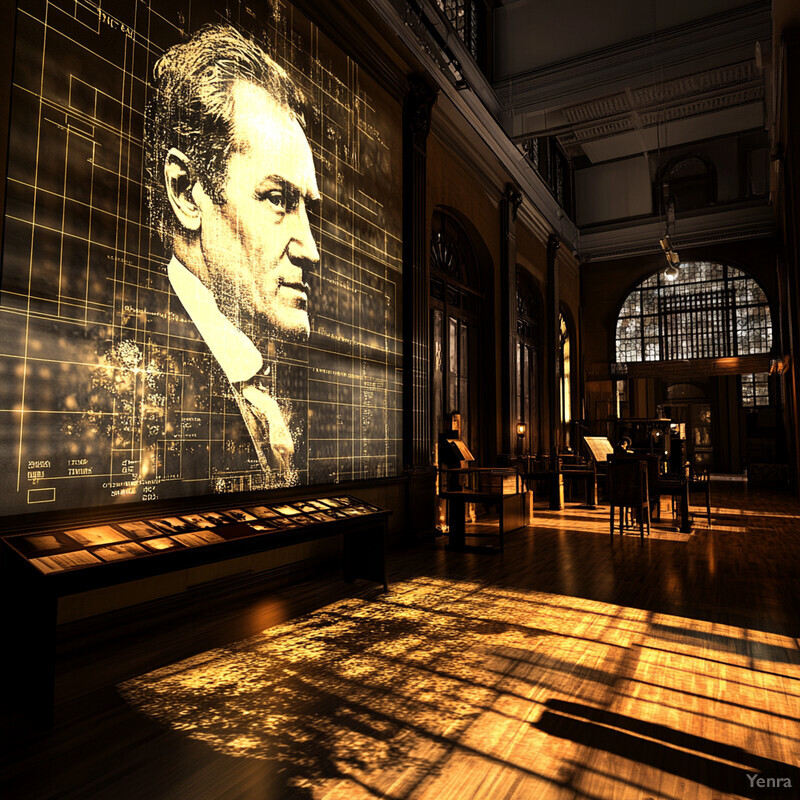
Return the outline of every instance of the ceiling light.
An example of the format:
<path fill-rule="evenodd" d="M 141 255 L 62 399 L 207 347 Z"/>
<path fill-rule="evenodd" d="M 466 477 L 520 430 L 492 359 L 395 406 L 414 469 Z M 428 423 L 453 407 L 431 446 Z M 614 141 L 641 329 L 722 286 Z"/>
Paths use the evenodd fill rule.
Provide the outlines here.
<path fill-rule="evenodd" d="M 664 272 L 664 276 L 668 281 L 673 281 L 678 277 L 679 273 L 678 267 L 680 263 L 680 258 L 677 252 L 673 250 L 669 234 L 667 234 L 664 238 L 660 240 L 660 245 L 664 253 L 668 265 Z"/>

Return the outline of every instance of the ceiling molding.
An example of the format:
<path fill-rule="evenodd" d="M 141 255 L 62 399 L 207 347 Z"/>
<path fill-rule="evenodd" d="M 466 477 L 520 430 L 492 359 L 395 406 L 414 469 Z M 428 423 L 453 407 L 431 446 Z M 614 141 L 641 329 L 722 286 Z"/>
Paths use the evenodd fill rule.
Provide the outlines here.
<path fill-rule="evenodd" d="M 661 83 L 653 83 L 644 87 L 630 90 L 635 107 L 645 107 L 661 104 L 699 94 L 705 94 L 710 91 L 715 92 L 721 87 L 737 87 L 746 84 L 753 84 L 761 81 L 761 72 L 756 66 L 754 60 L 749 59 L 745 62 L 735 63 Z"/>
<path fill-rule="evenodd" d="M 750 239 L 769 237 L 775 234 L 775 222 L 771 207 L 765 203 L 758 203 L 700 213 L 690 217 L 682 217 L 677 220 L 671 235 L 673 246 L 679 253 L 681 248 L 687 248 Z M 613 260 L 654 253 L 661 251 L 659 240 L 664 235 L 663 224 L 656 218 L 649 218 L 635 223 L 630 222 L 596 231 L 581 231 L 579 250 L 582 262 Z"/>
<path fill-rule="evenodd" d="M 656 107 L 666 109 L 680 108 L 689 98 L 696 97 L 706 99 L 742 91 L 760 89 L 763 96 L 763 80 L 753 61 L 746 61 L 686 76 L 660 84 L 656 83 L 562 109 L 567 122 L 575 126 L 629 113 L 633 110 L 647 109 Z"/>
<path fill-rule="evenodd" d="M 659 124 L 701 115 L 732 107 L 744 105 L 763 99 L 764 95 L 764 88 L 762 84 L 725 93 L 715 92 L 712 96 L 683 103 L 661 111 L 639 112 L 644 126 L 653 127 Z"/>
<path fill-rule="evenodd" d="M 705 71 L 660 85 L 655 84 L 596 99 L 590 102 L 564 108 L 563 113 L 568 128 L 576 138 L 583 138 L 606 125 L 615 133 L 633 128 L 630 114 L 637 112 L 642 125 L 650 126 L 750 102 L 764 97 L 764 84 L 762 75 L 751 61 Z"/>
<path fill-rule="evenodd" d="M 763 100 L 765 95 L 763 82 L 744 88 L 738 88 L 728 91 L 717 91 L 705 97 L 690 99 L 667 108 L 659 109 L 629 108 L 624 116 L 608 119 L 600 116 L 588 123 L 573 126 L 565 133 L 559 136 L 559 141 L 566 150 L 572 146 L 642 129 L 656 128 L 660 125 L 701 116 L 732 108 L 744 106 Z M 550 134 L 558 133 L 549 130 Z"/>
<path fill-rule="evenodd" d="M 655 36 L 642 38 L 497 82 L 493 86 L 506 111 L 515 122 L 528 113 L 563 108 L 594 101 L 601 92 L 605 96 L 629 87 L 641 87 L 654 84 L 654 53 L 658 53 L 659 78 L 677 82 L 689 72 L 703 71 L 755 58 L 754 43 L 759 40 L 771 40 L 771 5 L 765 0 L 746 7 L 663 31 Z M 513 135 L 524 135 L 524 130 L 518 130 L 514 125 Z"/>

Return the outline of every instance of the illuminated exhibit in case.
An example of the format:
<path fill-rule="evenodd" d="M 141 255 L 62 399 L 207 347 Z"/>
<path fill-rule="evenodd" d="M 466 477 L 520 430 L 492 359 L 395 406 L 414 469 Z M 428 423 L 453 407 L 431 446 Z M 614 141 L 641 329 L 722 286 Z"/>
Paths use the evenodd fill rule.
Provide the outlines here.
<path fill-rule="evenodd" d="M 5 507 L 9 513 L 386 477 L 399 473 L 401 446 L 400 106 L 290 6 L 270 2 L 257 20 L 243 4 L 114 1 L 102 5 L 22 0 L 18 9 L 0 310 L 0 424 Z"/>

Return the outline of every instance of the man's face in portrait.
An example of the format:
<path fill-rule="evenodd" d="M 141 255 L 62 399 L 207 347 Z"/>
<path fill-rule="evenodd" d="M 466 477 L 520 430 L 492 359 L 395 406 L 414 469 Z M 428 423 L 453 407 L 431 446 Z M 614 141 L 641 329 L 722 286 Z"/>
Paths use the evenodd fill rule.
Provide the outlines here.
<path fill-rule="evenodd" d="M 201 215 L 200 244 L 207 272 L 206 278 L 221 310 L 245 331 L 252 326 L 258 332 L 263 321 L 292 339 L 309 336 L 308 291 L 303 270 L 319 260 L 319 254 L 311 232 L 308 216 L 308 203 L 319 199 L 312 154 L 302 126 L 289 110 L 278 105 L 264 89 L 248 81 L 240 80 L 233 83 L 233 138 L 223 189 L 223 202 L 214 204 L 198 181 L 191 191 Z"/>

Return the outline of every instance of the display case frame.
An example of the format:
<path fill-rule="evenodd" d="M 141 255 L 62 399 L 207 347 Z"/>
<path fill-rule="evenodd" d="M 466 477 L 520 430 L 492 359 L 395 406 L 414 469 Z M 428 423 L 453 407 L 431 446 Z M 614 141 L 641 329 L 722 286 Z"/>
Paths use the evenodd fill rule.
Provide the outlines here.
<path fill-rule="evenodd" d="M 193 530 L 168 534 L 153 523 L 154 518 L 123 520 L 60 531 L 34 531 L 7 536 L 0 541 L 0 588 L 6 620 L 5 630 L 8 656 L 1 662 L 5 687 L 15 686 L 14 692 L 4 692 L 6 711 L 13 723 L 8 729 L 19 732 L 45 729 L 53 724 L 57 662 L 56 649 L 59 601 L 62 597 L 109 587 L 336 536 L 342 536 L 342 566 L 344 581 L 367 580 L 378 584 L 388 592 L 387 541 L 389 510 L 381 509 L 354 496 L 342 493 L 329 496 L 294 498 L 240 507 L 206 509 L 193 515 L 179 513 L 167 514 L 163 520 L 216 515 L 228 518 L 211 529 L 195 524 Z M 156 535 L 120 538 L 124 526 L 150 522 Z M 123 556 L 104 559 L 101 552 L 122 544 L 139 546 Z M 159 539 L 175 541 L 182 545 L 162 550 L 147 549 L 146 543 Z M 328 510 L 342 512 L 337 517 L 314 505 L 337 503 Z M 181 544 L 181 537 L 188 534 L 199 537 L 194 544 Z M 36 549 L 42 538 L 52 540 L 50 550 Z M 53 560 L 53 556 L 83 554 L 80 558 Z M 253 519 L 235 519 L 237 512 L 244 512 Z M 263 517 L 251 512 L 261 507 Z M 64 565 L 52 570 L 52 563 Z"/>

